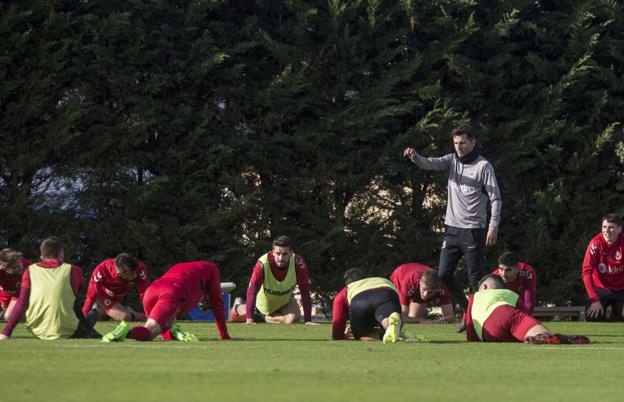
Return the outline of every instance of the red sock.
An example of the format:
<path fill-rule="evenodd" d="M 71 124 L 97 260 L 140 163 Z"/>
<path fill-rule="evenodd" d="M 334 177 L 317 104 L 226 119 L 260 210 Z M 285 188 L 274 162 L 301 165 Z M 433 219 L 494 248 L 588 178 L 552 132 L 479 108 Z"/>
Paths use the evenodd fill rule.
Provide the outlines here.
<path fill-rule="evenodd" d="M 132 327 L 127 337 L 139 341 L 150 341 L 151 339 L 151 334 L 150 330 L 146 327 L 142 326 L 136 326 Z"/>
<path fill-rule="evenodd" d="M 165 328 L 167 329 L 161 334 L 163 338 L 163 340 L 168 341 L 174 341 L 175 339 L 172 335 L 169 328 Z"/>

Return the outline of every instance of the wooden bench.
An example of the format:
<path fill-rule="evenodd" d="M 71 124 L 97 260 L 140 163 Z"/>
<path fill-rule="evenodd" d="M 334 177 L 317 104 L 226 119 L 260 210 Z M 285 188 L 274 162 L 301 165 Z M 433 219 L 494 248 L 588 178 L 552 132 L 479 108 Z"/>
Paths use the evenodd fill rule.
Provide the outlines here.
<path fill-rule="evenodd" d="M 585 310 L 585 306 L 552 306 L 548 307 L 534 307 L 533 317 L 571 317 L 571 319 L 575 318 L 579 321 L 586 321 Z"/>

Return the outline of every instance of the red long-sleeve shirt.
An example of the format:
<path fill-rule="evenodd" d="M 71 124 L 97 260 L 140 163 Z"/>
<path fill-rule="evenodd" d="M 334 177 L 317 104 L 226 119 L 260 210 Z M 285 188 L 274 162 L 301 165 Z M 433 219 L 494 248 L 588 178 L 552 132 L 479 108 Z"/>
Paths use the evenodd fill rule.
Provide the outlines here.
<path fill-rule="evenodd" d="M 148 271 L 143 263 L 138 264 L 136 272 L 136 279 L 129 281 L 123 278 L 118 275 L 115 263 L 115 258 L 105 260 L 96 266 L 93 271 L 88 285 L 86 297 L 82 310 L 85 316 L 99 298 L 110 298 L 120 303 L 125 296 L 131 289 L 136 287 L 137 294 L 141 300 L 149 284 Z"/>
<path fill-rule="evenodd" d="M 296 255 L 295 264 L 296 280 L 300 291 L 304 314 L 304 322 L 311 322 L 311 315 L 312 303 L 310 289 L 310 280 L 307 265 L 303 257 Z M 261 262 L 257 261 L 253 269 L 246 297 L 247 315 L 248 318 L 253 316 L 253 312 L 255 308 L 256 297 L 264 281 L 264 269 Z M 268 258 L 269 264 L 272 273 L 276 280 L 283 281 L 289 269 L 280 269 L 275 262 L 275 259 L 272 252 L 268 252 Z"/>
<path fill-rule="evenodd" d="M 613 292 L 624 290 L 624 233 L 620 233 L 616 241 L 610 244 L 605 240 L 603 234 L 599 233 L 590 242 L 587 248 L 584 259 L 582 269 L 582 278 L 590 301 L 595 302 L 600 300 L 596 290 L 597 287 Z"/>
<path fill-rule="evenodd" d="M 25 269 L 22 277 L 21 284 L 20 296 L 14 308 L 14 310 L 3 330 L 2 335 L 10 336 L 13 330 L 29 306 L 29 301 L 31 285 L 29 273 L 29 269 Z M 84 282 L 83 274 L 80 268 L 72 265 L 70 275 L 70 281 L 73 292 L 77 297 Z M 47 260 L 38 262 L 37 265 L 44 268 L 53 269 L 57 268 L 64 262 L 57 260 Z"/>
<path fill-rule="evenodd" d="M 178 315 L 181 316 L 185 314 L 208 296 L 215 320 L 221 339 L 229 339 L 225 318 L 224 307 L 220 285 L 221 281 L 220 273 L 218 267 L 213 263 L 202 261 L 193 261 L 175 264 L 160 278 L 152 283 L 155 286 L 168 286 L 180 289 L 183 295 L 180 308 Z"/>
<path fill-rule="evenodd" d="M 516 278 L 513 282 L 505 283 L 506 288 L 513 291 L 521 297 L 526 308 L 530 315 L 533 313 L 536 301 L 536 293 L 537 295 L 536 286 L 537 282 L 536 273 L 533 267 L 523 262 L 519 262 L 518 267 L 518 274 Z M 498 267 L 490 273 L 493 275 L 501 276 Z"/>
<path fill-rule="evenodd" d="M 333 302 L 332 317 L 332 340 L 338 340 L 345 339 L 345 334 L 346 324 L 349 318 L 349 305 L 347 297 L 347 288 L 345 287 L 336 295 Z"/>
<path fill-rule="evenodd" d="M 432 294 L 429 298 L 425 300 L 421 297 L 420 288 L 420 282 L 424 273 L 432 268 L 425 265 L 417 263 L 407 263 L 399 266 L 391 274 L 390 279 L 397 287 L 398 292 L 401 305 L 405 306 L 409 306 L 410 302 L 419 303 L 426 303 L 433 300 L 438 299 L 441 305 L 452 304 L 450 292 L 446 286 L 441 284 L 438 290 Z"/>

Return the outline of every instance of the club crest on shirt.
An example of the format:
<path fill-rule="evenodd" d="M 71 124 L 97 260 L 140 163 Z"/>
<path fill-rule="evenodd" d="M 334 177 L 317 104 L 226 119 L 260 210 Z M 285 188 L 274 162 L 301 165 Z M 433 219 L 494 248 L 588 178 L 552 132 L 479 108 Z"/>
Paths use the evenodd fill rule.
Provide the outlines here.
<path fill-rule="evenodd" d="M 607 267 L 604 263 L 600 263 L 597 268 L 600 273 L 605 273 L 607 271 Z"/>
<path fill-rule="evenodd" d="M 617 260 L 621 260 L 622 258 L 622 256 L 619 250 L 617 250 L 615 255 L 615 259 Z"/>

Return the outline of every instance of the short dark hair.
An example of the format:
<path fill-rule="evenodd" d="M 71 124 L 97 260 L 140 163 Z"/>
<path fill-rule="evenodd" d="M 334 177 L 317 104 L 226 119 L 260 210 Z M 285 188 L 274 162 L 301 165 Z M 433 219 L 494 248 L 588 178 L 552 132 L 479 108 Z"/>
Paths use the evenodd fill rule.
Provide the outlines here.
<path fill-rule="evenodd" d="M 490 288 L 498 289 L 502 289 L 506 288 L 504 282 L 500 276 L 492 274 L 488 274 L 481 279 L 478 284 L 478 288 L 479 287 L 486 281 L 488 280 L 492 280 L 496 283 Z"/>
<path fill-rule="evenodd" d="M 505 251 L 499 258 L 499 264 L 503 264 L 507 266 L 516 266 L 519 262 L 519 258 L 517 254 L 513 252 L 509 251 Z"/>
<path fill-rule="evenodd" d="M 358 267 L 353 267 L 344 272 L 343 279 L 345 286 L 349 285 L 351 283 L 365 278 L 365 275 L 362 269 Z"/>
<path fill-rule="evenodd" d="M 274 239 L 272 243 L 273 247 L 277 246 L 280 247 L 287 247 L 293 250 L 293 243 L 291 239 L 287 236 L 283 235 Z"/>
<path fill-rule="evenodd" d="M 469 139 L 473 139 L 475 138 L 475 134 L 474 133 L 471 125 L 466 123 L 458 126 L 451 131 L 451 133 L 452 137 L 466 135 Z"/>
<path fill-rule="evenodd" d="M 438 271 L 434 269 L 430 269 L 426 271 L 422 275 L 421 279 L 423 282 L 429 289 L 433 289 L 439 286 L 441 281 L 440 280 L 438 275 Z"/>
<path fill-rule="evenodd" d="M 64 249 L 63 243 L 61 239 L 55 236 L 51 236 L 46 238 L 41 242 L 40 247 L 40 253 L 43 258 L 59 258 Z"/>
<path fill-rule="evenodd" d="M 136 272 L 138 265 L 138 261 L 134 257 L 127 253 L 120 253 L 115 259 L 115 264 L 117 269 L 123 272 Z"/>
<path fill-rule="evenodd" d="M 617 214 L 613 213 L 609 213 L 602 218 L 601 223 L 605 221 L 609 223 L 614 223 L 620 227 L 624 226 L 622 220 Z"/>

